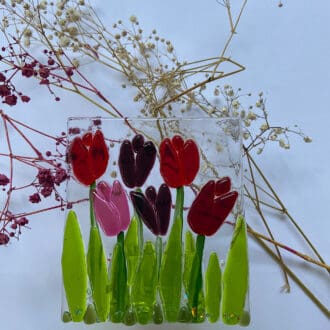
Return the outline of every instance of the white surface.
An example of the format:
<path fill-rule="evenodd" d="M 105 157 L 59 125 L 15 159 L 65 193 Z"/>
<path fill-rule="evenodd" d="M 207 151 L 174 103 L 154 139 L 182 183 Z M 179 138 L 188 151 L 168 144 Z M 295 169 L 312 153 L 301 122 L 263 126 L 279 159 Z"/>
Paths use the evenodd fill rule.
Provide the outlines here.
<path fill-rule="evenodd" d="M 246 71 L 226 81 L 234 86 L 256 93 L 263 89 L 272 122 L 292 126 L 297 123 L 313 140 L 313 144 L 304 144 L 298 139 L 292 138 L 293 150 L 287 151 L 270 146 L 258 160 L 289 209 L 329 264 L 330 260 L 329 217 L 327 208 L 330 202 L 329 192 L 330 174 L 329 166 L 330 150 L 328 139 L 329 121 L 330 43 L 328 39 L 330 2 L 321 0 L 309 1 L 285 1 L 283 9 L 276 8 L 277 0 L 265 2 L 250 0 L 228 54 L 248 67 Z M 30 223 L 31 231 L 24 231 L 20 241 L 0 249 L 0 330 L 108 329 L 110 325 L 87 326 L 61 323 L 59 319 L 61 299 L 60 259 L 63 224 L 61 212 L 54 212 L 43 216 L 35 216 Z M 142 2 L 124 0 L 120 1 L 94 1 L 99 10 L 103 9 L 102 19 L 111 23 L 119 19 L 127 20 L 134 13 L 145 30 L 157 29 L 159 33 L 172 41 L 180 58 L 192 60 L 218 54 L 228 33 L 228 27 L 224 10 L 215 0 L 199 1 L 146 1 Z M 284 329 L 307 329 L 322 330 L 329 328 L 329 321 L 293 282 L 291 294 L 279 293 L 284 282 L 278 266 L 271 261 L 258 246 L 250 242 L 250 272 L 251 329 L 261 330 Z M 24 108 L 12 110 L 2 106 L 10 114 L 42 129 L 48 129 L 55 133 L 65 130 L 65 118 L 69 115 L 101 115 L 98 111 L 77 98 L 65 97 L 60 104 L 49 103 L 47 93 L 45 98 L 39 98 Z M 325 272 L 283 252 L 284 256 L 326 305 L 330 307 L 330 288 L 329 277 Z M 306 253 L 311 253 L 293 231 L 291 226 L 283 224 L 282 220 L 274 218 L 271 224 L 279 240 Z M 120 89 L 111 100 L 125 113 L 129 111 Z M 178 329 L 194 327 L 163 325 L 149 329 Z M 38 87 L 31 87 L 33 93 L 38 91 Z M 114 330 L 123 327 L 111 325 Z M 199 330 L 208 327 L 198 325 Z M 100 90 L 110 87 L 101 85 Z M 116 91 L 112 82 L 111 91 Z"/>

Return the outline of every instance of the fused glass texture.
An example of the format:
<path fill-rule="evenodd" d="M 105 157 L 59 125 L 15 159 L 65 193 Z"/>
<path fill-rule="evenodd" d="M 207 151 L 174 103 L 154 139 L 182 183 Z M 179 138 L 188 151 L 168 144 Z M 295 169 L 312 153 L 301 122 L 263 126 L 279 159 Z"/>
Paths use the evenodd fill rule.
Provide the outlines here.
<path fill-rule="evenodd" d="M 69 118 L 68 123 L 68 142 L 67 155 L 70 178 L 67 191 L 68 203 L 73 206 L 67 213 L 65 219 L 62 256 L 63 291 L 62 318 L 64 322 L 82 322 L 89 324 L 100 322 L 122 323 L 128 326 L 136 324 L 160 324 L 164 322 L 199 323 L 203 322 L 247 325 L 250 319 L 247 295 L 248 287 L 248 261 L 246 231 L 242 198 L 241 131 L 239 119 L 198 118 L 194 119 L 135 119 Z"/>

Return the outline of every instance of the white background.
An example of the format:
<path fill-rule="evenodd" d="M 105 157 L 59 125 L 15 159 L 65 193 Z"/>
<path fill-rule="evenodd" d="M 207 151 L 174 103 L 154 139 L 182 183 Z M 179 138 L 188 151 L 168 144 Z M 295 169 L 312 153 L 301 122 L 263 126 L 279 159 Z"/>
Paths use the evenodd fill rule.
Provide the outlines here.
<path fill-rule="evenodd" d="M 291 138 L 292 150 L 287 151 L 276 147 L 270 147 L 257 159 L 290 211 L 326 260 L 330 262 L 330 231 L 328 206 L 330 202 L 329 192 L 330 174 L 329 166 L 330 156 L 329 132 L 330 44 L 328 34 L 330 30 L 330 2 L 325 0 L 305 1 L 283 1 L 285 7 L 277 9 L 277 1 L 265 1 L 249 0 L 236 35 L 227 54 L 247 67 L 246 71 L 224 82 L 256 94 L 262 90 L 266 98 L 271 122 L 291 126 L 297 124 L 314 139 L 312 144 L 306 144 L 296 137 Z M 9 330 L 105 329 L 122 327 L 108 324 L 91 326 L 60 323 L 61 275 L 60 261 L 63 227 L 63 214 L 57 211 L 44 216 L 35 216 L 30 223 L 31 230 L 25 231 L 20 240 L 0 249 L 0 329 Z M 92 1 L 106 24 L 111 24 L 119 19 L 127 20 L 134 13 L 146 31 L 156 28 L 161 35 L 171 40 L 176 49 L 179 59 L 194 60 L 219 54 L 229 31 L 224 8 L 214 0 L 193 1 L 136 1 L 123 0 L 119 1 Z M 280 293 L 284 282 L 279 268 L 256 244 L 250 241 L 250 279 L 251 329 L 308 329 L 321 330 L 329 328 L 329 320 L 292 281 L 291 294 Z M 59 105 L 49 101 L 49 96 L 45 94 L 24 107 L 12 109 L 2 106 L 3 110 L 9 114 L 39 128 L 56 133 L 65 130 L 66 116 L 71 115 L 101 115 L 98 111 L 77 98 L 63 97 Z M 330 307 L 330 286 L 329 277 L 325 271 L 292 257 L 289 253 L 283 252 L 285 259 L 326 305 Z M 278 240 L 308 254 L 312 253 L 288 224 L 274 217 L 270 223 Z M 130 113 L 126 103 L 120 92 L 116 92 L 110 99 L 124 112 Z M 178 325 L 148 326 L 156 329 L 189 328 L 194 326 Z M 108 81 L 108 86 L 101 86 L 115 92 L 116 82 Z M 38 86 L 30 86 L 32 94 L 39 91 Z M 247 219 L 258 227 L 255 218 Z M 212 328 L 226 328 L 218 324 Z M 104 83 L 105 79 L 101 77 L 98 81 Z M 90 76 L 95 81 L 98 77 Z M 202 329 L 208 326 L 197 326 Z"/>

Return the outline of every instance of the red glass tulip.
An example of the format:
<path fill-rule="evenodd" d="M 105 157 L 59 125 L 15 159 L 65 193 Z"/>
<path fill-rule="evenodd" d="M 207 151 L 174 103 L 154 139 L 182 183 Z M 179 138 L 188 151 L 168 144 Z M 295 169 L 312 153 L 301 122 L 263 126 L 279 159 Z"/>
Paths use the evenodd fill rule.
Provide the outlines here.
<path fill-rule="evenodd" d="M 192 230 L 197 234 L 208 236 L 215 234 L 231 211 L 237 199 L 238 195 L 237 191 L 230 191 L 231 187 L 231 182 L 229 177 L 225 177 L 217 181 L 212 180 L 206 183 L 202 188 L 192 204 L 191 208 L 189 210 L 187 218 L 189 224 Z"/>
<path fill-rule="evenodd" d="M 170 219 L 171 207 L 171 193 L 169 188 L 166 184 L 162 184 L 159 189 L 157 194 L 155 187 L 151 186 L 146 189 L 145 194 L 141 192 L 133 191 L 130 192 L 130 196 L 135 210 L 144 223 L 154 235 L 166 235 L 168 228 Z"/>
<path fill-rule="evenodd" d="M 120 150 L 118 163 L 122 179 L 125 185 L 130 188 L 141 187 L 145 182 L 155 162 L 156 154 L 156 149 L 152 141 L 147 141 L 145 143 L 143 136 L 138 134 L 133 138 L 132 142 L 128 140 L 124 140 L 121 146 Z"/>
<path fill-rule="evenodd" d="M 109 153 L 102 132 L 98 130 L 93 134 L 92 132 L 88 132 L 81 137 L 79 136 L 74 138 L 69 147 L 68 154 L 68 159 L 71 164 L 74 176 L 81 183 L 85 185 L 90 185 L 103 175 L 106 170 L 109 158 Z"/>
<path fill-rule="evenodd" d="M 160 172 L 164 180 L 170 187 L 175 188 L 191 184 L 195 177 L 199 169 L 199 161 L 200 163 L 198 147 L 192 139 L 188 139 L 185 143 L 181 136 L 176 135 L 171 139 L 167 138 L 162 141 L 160 145 Z"/>

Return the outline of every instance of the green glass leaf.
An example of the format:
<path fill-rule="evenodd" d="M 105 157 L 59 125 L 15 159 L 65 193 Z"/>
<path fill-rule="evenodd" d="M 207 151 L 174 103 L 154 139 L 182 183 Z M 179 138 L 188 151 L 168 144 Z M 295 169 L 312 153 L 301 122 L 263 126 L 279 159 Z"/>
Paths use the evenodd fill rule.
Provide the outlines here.
<path fill-rule="evenodd" d="M 124 247 L 127 265 L 127 272 L 128 284 L 130 287 L 133 283 L 140 257 L 140 251 L 138 235 L 138 221 L 134 216 L 131 221 L 128 229 L 126 234 Z"/>
<path fill-rule="evenodd" d="M 92 291 L 92 295 L 96 311 L 99 321 L 103 322 L 107 320 L 109 314 L 110 302 L 110 298 L 108 290 L 108 281 L 107 262 L 103 246 L 98 227 L 92 225 L 90 232 L 89 242 L 87 256 L 87 262 L 88 274 Z"/>
<path fill-rule="evenodd" d="M 176 322 L 178 318 L 180 307 L 182 288 L 182 282 L 183 278 L 182 271 L 183 266 L 182 263 L 182 237 L 183 215 L 184 189 L 180 186 L 177 190 L 176 202 L 175 206 L 174 219 L 167 243 L 162 257 L 161 266 L 159 277 L 159 289 L 166 320 L 170 322 Z"/>
<path fill-rule="evenodd" d="M 220 314 L 221 289 L 221 276 L 222 276 L 218 258 L 216 253 L 212 252 L 210 255 L 208 264 L 207 269 L 205 275 L 205 297 L 206 313 L 208 314 L 208 318 L 209 322 L 213 323 L 218 321 Z"/>
<path fill-rule="evenodd" d="M 242 318 L 246 295 L 248 287 L 248 257 L 247 242 L 246 225 L 243 216 L 239 216 L 237 219 L 229 251 L 227 257 L 225 268 L 223 274 L 223 291 L 221 307 L 222 319 L 224 323 L 229 325 L 238 324 Z"/>
<path fill-rule="evenodd" d="M 151 241 L 147 241 L 145 244 L 140 264 L 139 265 L 131 293 L 132 303 L 136 311 L 137 315 L 138 322 L 141 324 L 146 324 L 151 321 L 154 307 L 155 302 L 156 304 L 157 280 L 157 270 L 156 251 L 154 245 Z"/>
<path fill-rule="evenodd" d="M 191 269 L 196 249 L 195 248 L 195 241 L 193 235 L 191 231 L 187 231 L 185 235 L 184 254 L 184 267 L 183 278 L 183 282 L 187 296 L 189 296 L 189 292 L 188 289 L 190 277 Z"/>
<path fill-rule="evenodd" d="M 117 237 L 117 242 L 114 248 L 112 261 L 110 273 L 110 282 L 109 286 L 110 292 L 110 320 L 115 323 L 122 322 L 127 308 L 128 297 L 127 274 L 126 262 L 125 258 L 124 247 L 124 235 L 122 231 Z"/>
<path fill-rule="evenodd" d="M 178 314 L 180 306 L 182 285 L 182 244 L 181 240 L 182 226 L 182 221 L 174 221 L 171 230 L 162 259 L 160 274 L 160 294 L 162 301 L 166 319 L 170 322 L 174 322 L 177 321 Z"/>
<path fill-rule="evenodd" d="M 84 244 L 82 237 L 78 220 L 75 213 L 72 209 L 67 216 L 64 232 L 64 236 L 61 262 L 62 264 L 62 269 L 63 283 L 70 313 L 73 321 L 78 322 L 82 321 L 87 308 L 87 269 Z"/>

